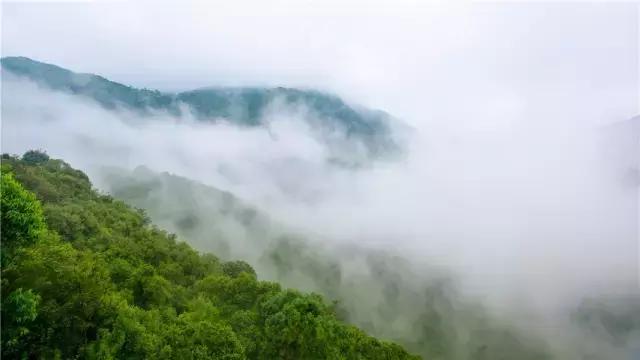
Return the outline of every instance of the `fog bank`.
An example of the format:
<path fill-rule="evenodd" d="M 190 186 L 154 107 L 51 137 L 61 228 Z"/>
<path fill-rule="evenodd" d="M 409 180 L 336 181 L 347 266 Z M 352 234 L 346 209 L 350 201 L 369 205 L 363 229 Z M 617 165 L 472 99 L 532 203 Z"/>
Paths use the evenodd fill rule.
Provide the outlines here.
<path fill-rule="evenodd" d="M 577 123 L 548 128 L 525 122 L 499 133 L 451 133 L 451 129 L 428 128 L 414 134 L 406 159 L 396 162 L 379 162 L 358 171 L 329 164 L 327 149 L 295 115 L 273 111 L 268 128 L 240 128 L 223 122 L 214 125 L 160 113 L 146 119 L 130 112 L 104 110 L 92 102 L 61 93 L 53 93 L 27 81 L 4 76 L 2 146 L 4 152 L 19 153 L 38 147 L 94 175 L 102 166 L 118 166 L 132 169 L 139 165 L 184 176 L 228 191 L 259 207 L 289 227 L 325 242 L 352 243 L 371 248 L 392 248 L 419 262 L 441 265 L 463 277 L 468 291 L 505 305 L 527 303 L 535 308 L 554 309 L 589 294 L 619 294 L 635 291 L 637 284 L 637 185 L 621 182 L 619 172 L 607 164 L 636 154 L 615 153 L 616 159 L 609 158 L 603 147 L 615 136 L 599 127 Z"/>

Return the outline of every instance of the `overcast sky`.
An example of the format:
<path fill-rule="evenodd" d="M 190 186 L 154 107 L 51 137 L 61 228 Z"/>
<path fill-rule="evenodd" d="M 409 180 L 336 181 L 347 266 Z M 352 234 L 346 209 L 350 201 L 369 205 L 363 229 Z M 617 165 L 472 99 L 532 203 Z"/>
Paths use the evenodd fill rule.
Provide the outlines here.
<path fill-rule="evenodd" d="M 621 120 L 637 113 L 638 53 L 638 4 L 572 3 L 482 3 L 453 5 L 440 2 L 394 1 L 321 1 L 243 1 L 162 2 L 4 2 L 2 10 L 2 56 L 21 55 L 80 71 L 97 73 L 124 83 L 168 90 L 183 89 L 214 85 L 279 85 L 316 87 L 331 90 L 359 103 L 387 110 L 415 124 L 431 119 L 449 117 L 459 119 L 490 113 L 496 127 L 504 126 L 504 118 L 541 108 L 573 108 L 573 104 L 584 103 L 595 122 Z"/>

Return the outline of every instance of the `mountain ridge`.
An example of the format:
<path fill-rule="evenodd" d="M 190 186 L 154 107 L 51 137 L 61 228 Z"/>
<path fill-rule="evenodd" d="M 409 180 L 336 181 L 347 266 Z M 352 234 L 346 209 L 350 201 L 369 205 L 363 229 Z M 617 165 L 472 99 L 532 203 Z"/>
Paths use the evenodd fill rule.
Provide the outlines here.
<path fill-rule="evenodd" d="M 401 144 L 394 136 L 392 127 L 401 125 L 400 121 L 383 111 L 369 109 L 347 103 L 338 96 L 317 90 L 282 87 L 234 87 L 212 86 L 178 92 L 168 92 L 134 87 L 110 80 L 102 76 L 90 73 L 77 73 L 57 65 L 40 62 L 26 57 L 19 56 L 0 58 L 3 70 L 28 79 L 53 90 L 60 91 L 91 98 L 105 108 L 111 110 L 122 108 L 138 112 L 143 115 L 155 111 L 165 111 L 174 116 L 181 116 L 185 114 L 184 105 L 188 108 L 188 112 L 200 121 L 216 122 L 223 119 L 236 125 L 252 127 L 266 125 L 267 119 L 275 105 L 279 112 L 299 114 L 302 109 L 305 116 L 295 116 L 303 119 L 314 129 L 319 131 L 324 141 L 331 142 L 337 133 L 349 141 L 356 140 L 362 142 L 365 146 L 368 157 L 377 157 L 401 150 Z"/>

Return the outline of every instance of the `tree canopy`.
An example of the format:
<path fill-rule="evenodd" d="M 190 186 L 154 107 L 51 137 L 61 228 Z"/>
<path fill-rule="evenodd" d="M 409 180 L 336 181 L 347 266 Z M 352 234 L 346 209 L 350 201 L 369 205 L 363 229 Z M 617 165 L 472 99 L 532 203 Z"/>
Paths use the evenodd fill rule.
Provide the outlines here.
<path fill-rule="evenodd" d="M 337 319 L 334 307 L 320 296 L 283 288 L 276 283 L 259 281 L 250 265 L 242 261 L 224 262 L 214 255 L 198 253 L 185 243 L 151 224 L 145 213 L 93 190 L 87 176 L 60 160 L 23 158 L 3 156 L 2 177 L 2 356 L 8 358 L 168 359 L 416 359 L 398 345 L 371 337 L 362 331 Z"/>

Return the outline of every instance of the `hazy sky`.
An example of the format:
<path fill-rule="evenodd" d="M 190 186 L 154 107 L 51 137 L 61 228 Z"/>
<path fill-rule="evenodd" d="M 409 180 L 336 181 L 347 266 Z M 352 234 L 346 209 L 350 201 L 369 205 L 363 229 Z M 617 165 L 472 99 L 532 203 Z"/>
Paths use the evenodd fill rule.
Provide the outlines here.
<path fill-rule="evenodd" d="M 415 124 L 447 115 L 459 119 L 486 113 L 495 118 L 490 125 L 499 127 L 514 114 L 551 105 L 581 102 L 589 106 L 588 113 L 610 120 L 620 120 L 637 113 L 638 53 L 638 16 L 637 3 L 460 3 L 409 1 L 277 1 L 245 1 L 162 2 L 128 1 L 68 2 L 4 2 L 2 10 L 2 55 L 22 55 L 81 71 L 97 73 L 121 82 L 162 89 L 180 89 L 223 84 L 255 84 L 307 86 L 329 89 L 358 102 L 390 111 Z"/>

